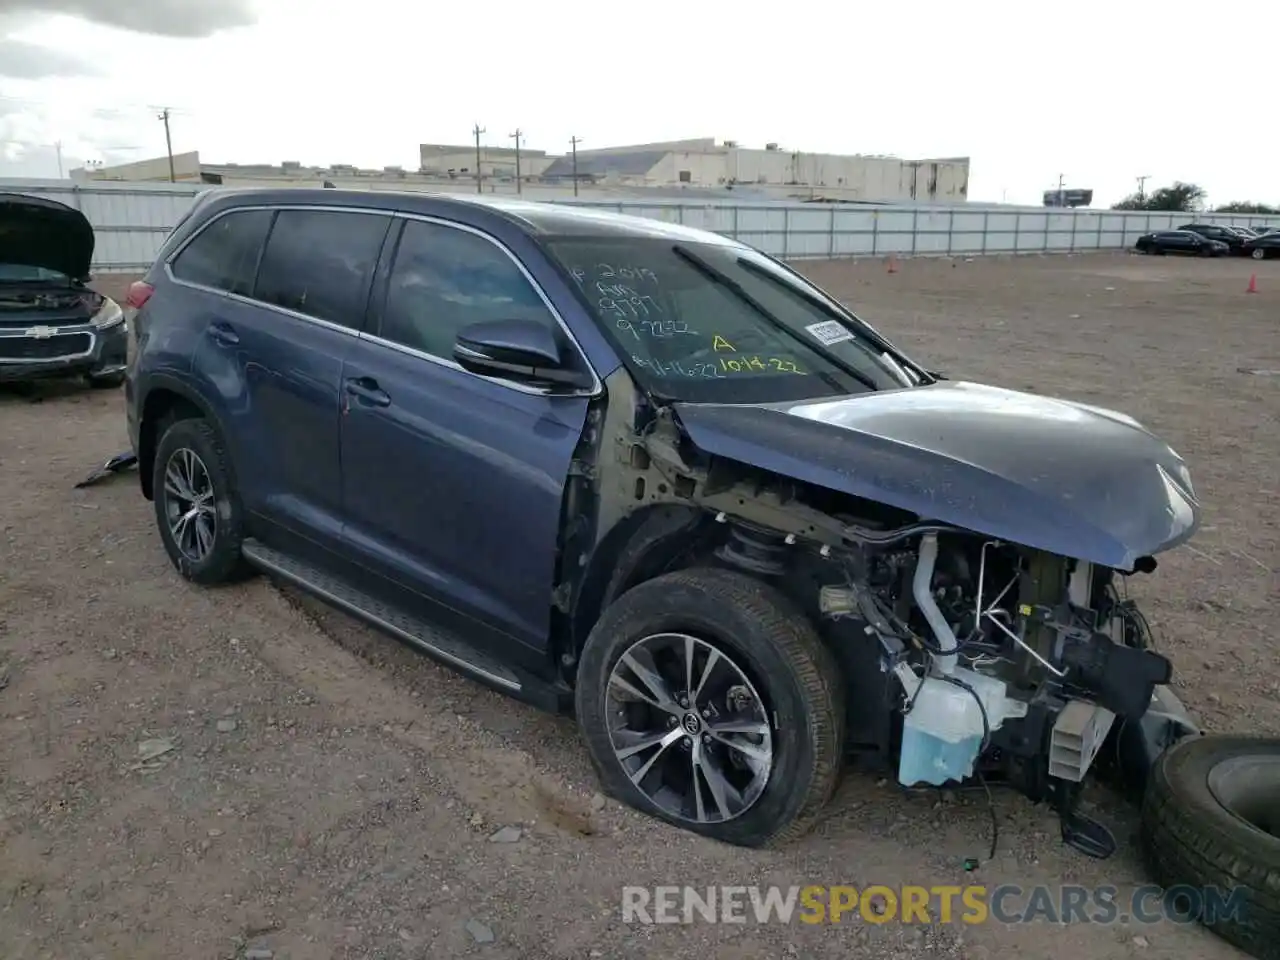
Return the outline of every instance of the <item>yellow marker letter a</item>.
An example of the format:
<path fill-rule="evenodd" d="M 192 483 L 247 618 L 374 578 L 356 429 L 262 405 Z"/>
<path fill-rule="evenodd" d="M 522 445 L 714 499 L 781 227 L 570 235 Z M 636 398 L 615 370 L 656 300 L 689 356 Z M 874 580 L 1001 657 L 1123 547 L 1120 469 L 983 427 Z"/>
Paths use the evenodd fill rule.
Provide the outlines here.
<path fill-rule="evenodd" d="M 713 350 L 716 351 L 726 350 L 732 352 L 736 352 L 736 349 L 726 340 L 718 334 L 715 334 L 713 341 Z"/>

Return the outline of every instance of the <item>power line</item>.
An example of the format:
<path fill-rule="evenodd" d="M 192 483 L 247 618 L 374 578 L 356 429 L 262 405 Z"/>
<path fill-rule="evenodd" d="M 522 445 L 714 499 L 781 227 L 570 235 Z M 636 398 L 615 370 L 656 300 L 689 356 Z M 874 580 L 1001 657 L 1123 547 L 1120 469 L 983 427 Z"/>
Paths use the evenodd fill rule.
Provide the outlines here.
<path fill-rule="evenodd" d="M 107 114 L 124 117 L 161 109 L 157 106 L 145 104 L 132 104 L 105 106 L 87 105 L 80 101 L 74 103 L 27 97 L 19 97 L 0 93 L 0 102 L 46 108 L 86 110 L 98 114 Z M 173 116 L 190 116 L 197 112 L 187 108 L 175 108 L 169 108 Z"/>

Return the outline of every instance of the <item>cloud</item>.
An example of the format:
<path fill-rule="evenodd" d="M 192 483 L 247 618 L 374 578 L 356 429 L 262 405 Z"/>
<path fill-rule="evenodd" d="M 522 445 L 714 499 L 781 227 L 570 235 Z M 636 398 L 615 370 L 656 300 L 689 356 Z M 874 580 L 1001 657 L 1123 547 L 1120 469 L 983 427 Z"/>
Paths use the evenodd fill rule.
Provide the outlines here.
<path fill-rule="evenodd" d="M 226 29 L 253 25 L 257 19 L 250 0 L 151 0 L 145 3 L 132 3 L 119 0 L 0 0 L 0 16 L 15 14 L 69 15 L 100 24 L 141 33 L 180 38 L 200 38 Z"/>
<path fill-rule="evenodd" d="M 73 77 L 97 74 L 99 70 L 91 60 L 79 56 L 73 53 L 45 47 L 18 39 L 0 37 L 0 76 L 17 79 L 42 79 L 56 77 Z"/>

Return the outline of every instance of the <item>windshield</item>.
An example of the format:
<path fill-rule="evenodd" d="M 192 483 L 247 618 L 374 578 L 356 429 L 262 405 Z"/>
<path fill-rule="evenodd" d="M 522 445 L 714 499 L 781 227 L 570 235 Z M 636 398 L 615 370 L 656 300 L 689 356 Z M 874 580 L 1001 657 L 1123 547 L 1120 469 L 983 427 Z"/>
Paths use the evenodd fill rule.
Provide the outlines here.
<path fill-rule="evenodd" d="M 565 237 L 546 241 L 546 246 L 573 278 L 595 320 L 614 344 L 634 377 L 646 388 L 664 398 L 714 402 L 771 402 L 905 388 L 925 379 L 905 358 L 895 358 L 888 344 L 812 286 L 766 256 L 735 245 L 644 237 Z"/>
<path fill-rule="evenodd" d="M 0 263 L 0 283 L 65 283 L 69 280 L 64 274 L 41 267 L 16 264 Z"/>

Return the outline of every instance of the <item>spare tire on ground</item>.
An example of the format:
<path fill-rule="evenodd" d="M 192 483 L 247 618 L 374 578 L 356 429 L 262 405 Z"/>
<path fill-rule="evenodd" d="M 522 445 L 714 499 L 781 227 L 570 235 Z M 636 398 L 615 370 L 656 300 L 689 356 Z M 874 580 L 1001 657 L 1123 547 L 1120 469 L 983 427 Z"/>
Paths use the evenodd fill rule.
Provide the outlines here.
<path fill-rule="evenodd" d="M 1168 891 L 1175 887 L 1193 888 L 1198 892 L 1176 908 L 1181 912 L 1189 907 L 1195 918 L 1229 942 L 1261 960 L 1280 960 L 1280 739 L 1233 736 L 1190 737 L 1170 747 L 1156 760 L 1143 802 L 1142 837 L 1145 858 L 1156 880 Z M 1239 906 L 1238 912 L 1214 908 L 1224 903 Z M 1205 888 L 1215 888 L 1214 893 L 1204 894 Z"/>

